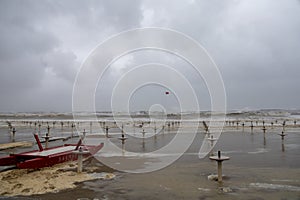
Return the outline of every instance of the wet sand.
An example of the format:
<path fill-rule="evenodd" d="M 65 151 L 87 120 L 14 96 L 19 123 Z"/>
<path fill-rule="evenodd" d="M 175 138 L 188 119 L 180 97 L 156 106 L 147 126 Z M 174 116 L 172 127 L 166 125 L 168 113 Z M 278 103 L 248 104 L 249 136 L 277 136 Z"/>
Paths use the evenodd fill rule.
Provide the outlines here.
<path fill-rule="evenodd" d="M 284 140 L 285 150 L 283 151 L 280 137 L 276 134 L 270 133 L 266 135 L 266 141 L 264 142 L 262 133 L 258 132 L 251 133 L 238 130 L 232 130 L 223 133 L 215 149 L 221 149 L 225 155 L 230 156 L 231 160 L 224 162 L 223 167 L 224 180 L 222 185 L 214 181 L 208 180 L 208 176 L 212 174 L 216 174 L 216 163 L 207 158 L 199 160 L 198 156 L 199 144 L 203 133 L 199 134 L 190 148 L 182 157 L 170 166 L 155 172 L 138 174 L 122 173 L 118 175 L 115 179 L 108 182 L 104 182 L 100 180 L 87 181 L 79 184 L 78 189 L 82 190 L 82 194 L 72 194 L 73 199 L 83 198 L 94 199 L 296 199 L 300 198 L 299 144 L 300 140 L 298 133 L 289 133 L 289 139 Z M 61 192 L 62 198 L 71 195 L 71 191 Z M 150 148 L 152 138 L 146 141 L 146 148 Z M 136 163 L 131 159 L 136 168 L 139 168 L 141 163 Z M 53 196 L 37 196 L 50 200 Z M 111 161 L 120 162 L 117 156 Z"/>
<path fill-rule="evenodd" d="M 133 174 L 115 171 L 109 168 L 105 168 L 101 163 L 94 159 L 85 162 L 85 175 L 89 178 L 77 180 L 70 178 L 78 176 L 75 172 L 76 166 L 66 165 L 67 170 L 58 170 L 56 166 L 48 172 L 43 170 L 27 173 L 22 176 L 17 174 L 13 177 L 8 177 L 3 181 L 22 180 L 24 175 L 24 186 L 30 178 L 30 174 L 37 176 L 43 176 L 43 183 L 50 189 L 46 189 L 41 193 L 29 196 L 33 199 L 156 199 L 279 199 L 300 199 L 300 130 L 298 126 L 293 127 L 290 125 L 286 130 L 287 135 L 283 141 L 278 134 L 283 129 L 279 126 L 272 128 L 268 126 L 265 136 L 261 126 L 256 126 L 252 132 L 249 126 L 245 127 L 227 126 L 224 130 L 218 142 L 214 148 L 214 152 L 221 150 L 223 155 L 230 156 L 230 160 L 223 163 L 224 180 L 222 184 L 208 179 L 209 175 L 216 174 L 216 163 L 207 158 L 199 159 L 198 154 L 201 143 L 206 136 L 204 130 L 200 128 L 191 146 L 175 163 L 158 171 L 149 173 Z M 176 133 L 176 128 L 171 127 L 162 134 L 158 135 L 156 140 L 153 136 L 145 139 L 143 143 L 141 138 L 129 138 L 126 142 L 125 149 L 132 152 L 150 152 L 170 142 Z M 110 159 L 110 163 L 121 164 L 129 162 L 128 167 L 133 170 L 145 167 L 148 162 L 155 162 L 156 158 L 134 159 L 121 152 L 114 153 L 102 152 L 99 159 Z M 119 129 L 110 129 L 110 133 L 114 132 L 119 134 L 111 134 L 110 140 L 121 148 Z M 98 175 L 102 172 L 112 173 L 117 176 L 108 180 L 103 180 L 103 175 L 90 177 L 94 170 Z M 51 188 L 50 183 L 58 186 L 63 183 L 64 188 Z M 17 189 L 16 182 L 4 191 L 8 192 L 15 185 Z M 61 177 L 69 177 L 58 179 L 54 176 L 61 173 Z M 53 182 L 46 183 L 47 178 L 52 178 Z M 141 129 L 136 128 L 136 134 L 140 134 Z M 2 177 L 10 171 L 0 173 Z M 1 185 L 4 185 L 1 178 Z"/>
<path fill-rule="evenodd" d="M 32 147 L 33 145 L 33 143 L 32 142 L 22 141 L 20 142 L 15 142 L 3 144 L 0 144 L 0 150 L 4 150 L 13 148 L 22 147 Z"/>

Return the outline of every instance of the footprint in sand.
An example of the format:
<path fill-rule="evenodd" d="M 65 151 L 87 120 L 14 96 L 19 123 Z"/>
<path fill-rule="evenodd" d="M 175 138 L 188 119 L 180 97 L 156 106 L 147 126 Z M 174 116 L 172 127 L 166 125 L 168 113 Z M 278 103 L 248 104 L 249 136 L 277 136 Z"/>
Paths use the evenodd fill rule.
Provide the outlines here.
<path fill-rule="evenodd" d="M 51 178 L 53 179 L 59 177 L 58 175 L 52 175 Z"/>
<path fill-rule="evenodd" d="M 26 188 L 21 191 L 23 193 L 28 193 L 33 189 L 31 188 Z"/>
<path fill-rule="evenodd" d="M 52 190 L 55 189 L 55 186 L 51 184 L 49 184 L 49 188 Z"/>
<path fill-rule="evenodd" d="M 11 192 L 6 191 L 2 193 L 0 193 L 1 196 L 4 196 L 12 194 Z"/>
<path fill-rule="evenodd" d="M 17 184 L 16 183 L 13 187 L 13 189 L 17 189 L 22 187 L 24 185 L 20 183 Z"/>

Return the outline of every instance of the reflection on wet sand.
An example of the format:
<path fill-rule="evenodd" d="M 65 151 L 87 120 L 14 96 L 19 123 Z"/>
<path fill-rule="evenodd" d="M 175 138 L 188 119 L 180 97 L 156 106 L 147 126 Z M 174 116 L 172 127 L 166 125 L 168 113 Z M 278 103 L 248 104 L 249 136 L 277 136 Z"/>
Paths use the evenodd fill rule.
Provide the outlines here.
<path fill-rule="evenodd" d="M 53 124 L 51 135 L 55 137 L 67 137 L 75 135 L 73 123 L 80 131 L 87 129 L 85 142 L 89 144 L 103 142 L 105 143 L 103 150 L 97 153 L 94 159 L 85 161 L 82 175 L 76 174 L 76 165 L 67 170 L 59 170 L 59 166 L 55 166 L 49 173 L 43 170 L 38 170 L 27 173 L 23 176 L 16 173 L 13 178 L 11 173 L 18 172 L 13 170 L 1 173 L 1 183 L 6 183 L 1 191 L 2 195 L 12 195 L 17 194 L 30 195 L 34 198 L 49 199 L 65 199 L 69 198 L 76 199 L 82 198 L 95 199 L 226 199 L 299 199 L 300 185 L 300 175 L 299 171 L 300 163 L 300 128 L 298 124 L 290 124 L 286 122 L 284 129 L 289 134 L 282 139 L 278 135 L 282 130 L 282 121 L 254 120 L 237 121 L 227 121 L 221 137 L 217 140 L 212 130 L 207 130 L 202 125 L 197 129 L 197 133 L 190 146 L 185 152 L 172 152 L 156 153 L 155 150 L 159 149 L 170 143 L 178 134 L 182 140 L 188 137 L 193 126 L 195 127 L 202 123 L 193 121 L 184 124 L 183 131 L 178 133 L 179 124 L 171 121 L 163 125 L 158 123 L 149 125 L 147 121 L 131 124 L 125 121 L 123 128 L 118 128 L 116 124 L 112 122 L 91 123 L 89 122 L 63 123 L 55 122 L 61 126 Z M 203 142 L 210 151 L 209 155 L 216 155 L 216 151 L 221 150 L 223 155 L 231 158 L 223 167 L 223 183 L 213 181 L 216 174 L 216 163 L 205 157 L 199 160 L 199 149 Z M 20 122 L 11 122 L 12 126 L 16 127 L 15 141 L 31 141 L 32 133 L 35 127 L 39 127 L 41 134 L 48 131 L 46 122 L 41 125 L 32 123 L 27 125 Z M 153 163 L 159 163 L 168 162 L 177 157 L 181 157 L 175 162 L 157 171 L 146 173 L 137 172 L 150 171 Z M 7 132 L 7 127 L 2 126 L 0 140 L 4 143 L 10 142 L 10 136 Z M 0 152 L 3 156 L 10 152 L 18 152 L 27 151 L 36 147 L 10 149 Z M 79 139 L 71 137 L 66 141 L 61 140 L 49 142 L 50 146 L 77 141 Z M 104 170 L 103 164 L 110 167 L 108 175 L 101 174 Z M 121 168 L 138 174 L 125 173 L 117 170 Z M 34 189 L 34 185 L 42 182 L 43 187 Z M 31 180 L 25 184 L 21 180 Z M 38 179 L 31 179 L 33 174 Z M 97 129 L 99 123 L 102 130 Z M 107 176 L 109 180 L 103 180 Z M 124 135 L 120 134 L 124 130 Z M 55 192 L 59 194 L 51 194 Z"/>

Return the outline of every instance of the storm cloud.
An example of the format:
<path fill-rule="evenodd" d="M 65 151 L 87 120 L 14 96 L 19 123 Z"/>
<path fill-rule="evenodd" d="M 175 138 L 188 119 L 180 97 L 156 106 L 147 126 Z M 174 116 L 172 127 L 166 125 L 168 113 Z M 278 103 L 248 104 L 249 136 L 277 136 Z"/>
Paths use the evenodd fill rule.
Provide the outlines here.
<path fill-rule="evenodd" d="M 174 29 L 191 37 L 201 44 L 208 52 L 218 66 L 223 78 L 226 90 L 228 109 L 284 108 L 289 109 L 300 109 L 300 95 L 299 91 L 300 81 L 299 77 L 300 71 L 300 4 L 298 0 L 280 1 L 267 0 L 201 1 L 123 1 L 112 0 L 108 1 L 89 1 L 73 0 L 56 1 L 18 0 L 0 0 L 0 111 L 4 112 L 43 111 L 71 111 L 73 83 L 82 62 L 97 45 L 113 35 L 126 30 L 143 27 L 158 27 Z M 108 71 L 107 76 L 100 84 L 97 94 L 97 110 L 110 110 L 110 96 L 113 85 L 121 75 L 135 65 L 151 62 L 158 62 L 172 65 L 187 76 L 192 84 L 196 89 L 198 97 L 205 96 L 203 109 L 209 110 L 209 100 L 207 91 L 203 90 L 204 83 L 198 80 L 188 68 L 187 64 L 172 56 L 164 53 L 143 52 L 125 56 L 112 65 L 112 69 Z M 144 97 L 135 102 L 137 110 L 143 109 L 143 104 L 147 105 L 146 110 L 152 102 L 147 94 L 155 97 L 154 90 L 148 88 L 148 92 L 136 96 Z"/>

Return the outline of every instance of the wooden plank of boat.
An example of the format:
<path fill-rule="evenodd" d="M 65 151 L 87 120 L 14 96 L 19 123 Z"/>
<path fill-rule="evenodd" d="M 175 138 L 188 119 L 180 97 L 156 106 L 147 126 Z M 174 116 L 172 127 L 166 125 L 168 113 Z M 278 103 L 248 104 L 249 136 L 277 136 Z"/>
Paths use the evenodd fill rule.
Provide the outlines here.
<path fill-rule="evenodd" d="M 0 150 L 11 149 L 9 148 L 24 147 L 29 147 L 33 146 L 33 142 L 25 141 L 22 141 L 18 142 L 14 142 L 10 143 L 0 144 Z"/>
<path fill-rule="evenodd" d="M 76 146 L 61 146 L 63 147 L 59 147 L 51 149 L 44 149 L 43 151 L 39 151 L 24 153 L 21 155 L 36 156 L 48 156 L 61 153 L 69 151 L 73 151 L 74 150 Z"/>

